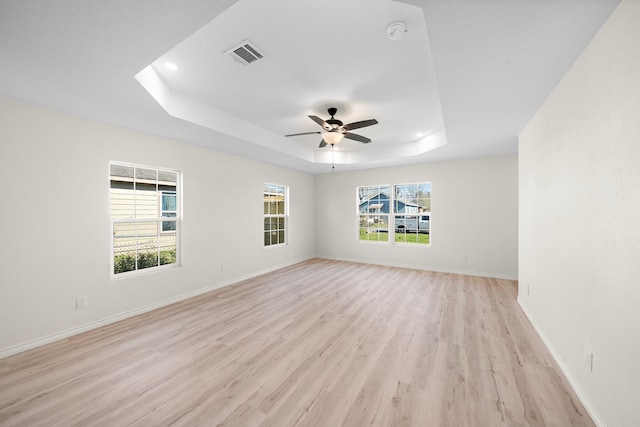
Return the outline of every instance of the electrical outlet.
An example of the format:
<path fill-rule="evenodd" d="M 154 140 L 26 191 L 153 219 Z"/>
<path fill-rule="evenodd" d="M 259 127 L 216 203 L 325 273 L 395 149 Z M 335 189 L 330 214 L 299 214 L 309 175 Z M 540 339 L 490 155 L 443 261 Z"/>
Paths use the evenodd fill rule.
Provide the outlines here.
<path fill-rule="evenodd" d="M 593 372 L 594 360 L 594 353 L 591 345 L 589 342 L 585 342 L 584 345 L 584 353 L 585 368 L 586 368 L 588 372 Z"/>
<path fill-rule="evenodd" d="M 82 309 L 87 307 L 88 305 L 88 297 L 86 296 L 80 296 L 76 297 L 76 309 Z"/>
<path fill-rule="evenodd" d="M 462 262 L 467 263 L 468 261 L 468 256 L 466 255 L 465 254 L 462 258 Z"/>
<path fill-rule="evenodd" d="M 594 357 L 593 352 L 588 352 L 586 355 L 586 359 L 587 369 L 589 372 L 593 372 L 593 365 Z"/>

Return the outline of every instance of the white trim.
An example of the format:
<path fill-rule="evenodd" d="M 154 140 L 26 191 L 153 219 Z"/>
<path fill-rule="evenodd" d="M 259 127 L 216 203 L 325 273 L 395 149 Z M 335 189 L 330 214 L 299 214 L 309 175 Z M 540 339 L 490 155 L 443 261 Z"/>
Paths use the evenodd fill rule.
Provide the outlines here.
<path fill-rule="evenodd" d="M 516 300 L 529 321 L 556 363 L 568 381 L 571 387 L 586 410 L 591 417 L 596 426 L 601 427 L 607 427 L 607 425 L 589 399 L 586 393 L 573 378 L 570 371 L 559 354 L 538 325 L 520 298 Z"/>
<path fill-rule="evenodd" d="M 284 268 L 315 258 L 372 264 L 369 260 L 349 259 L 335 257 L 317 256 L 311 256 L 237 277 L 167 299 L 138 308 L 114 315 L 82 325 L 61 331 L 0 350 L 0 359 L 35 348 L 94 329 L 104 326 L 178 302 L 218 289 L 238 283 L 279 269 Z M 384 265 L 430 271 L 511 280 L 517 280 L 517 276 L 483 272 L 436 268 L 422 265 L 406 265 L 386 263 L 378 265 Z M 582 395 L 577 390 L 569 376 L 565 374 L 587 410 L 596 421 L 596 416 L 592 414 L 587 405 L 582 399 Z M 606 427 L 603 421 L 598 427 Z M 541 336 L 546 346 L 546 341 L 538 331 Z M 550 351 L 555 358 L 554 352 L 550 349 Z M 559 363 L 560 369 L 564 367 Z"/>
<path fill-rule="evenodd" d="M 316 258 L 359 263 L 366 264 L 381 265 L 395 267 L 429 271 L 454 274 L 492 278 L 517 281 L 518 279 L 517 275 L 513 275 L 498 273 L 464 270 L 441 268 L 424 265 L 410 264 L 387 262 L 375 262 L 365 259 L 338 257 L 316 255 Z M 422 246 L 427 247 L 427 245 L 414 245 L 417 246 Z"/>
<path fill-rule="evenodd" d="M 304 258 L 237 277 L 202 288 L 131 310 L 127 311 L 58 332 L 0 350 L 0 359 L 4 358 L 63 339 L 126 319 L 194 297 L 262 275 L 306 261 L 315 258 L 314 256 Z"/>

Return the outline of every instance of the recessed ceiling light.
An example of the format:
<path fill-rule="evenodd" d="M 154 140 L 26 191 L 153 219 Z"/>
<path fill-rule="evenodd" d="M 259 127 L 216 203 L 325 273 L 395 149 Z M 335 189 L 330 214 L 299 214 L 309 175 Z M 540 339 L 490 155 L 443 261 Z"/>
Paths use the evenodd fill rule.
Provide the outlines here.
<path fill-rule="evenodd" d="M 167 62 L 164 64 L 165 68 L 166 68 L 171 71 L 176 71 L 178 68 L 176 64 L 169 62 Z"/>
<path fill-rule="evenodd" d="M 416 137 L 420 138 L 421 137 L 425 135 L 421 132 L 417 132 L 416 135 Z"/>

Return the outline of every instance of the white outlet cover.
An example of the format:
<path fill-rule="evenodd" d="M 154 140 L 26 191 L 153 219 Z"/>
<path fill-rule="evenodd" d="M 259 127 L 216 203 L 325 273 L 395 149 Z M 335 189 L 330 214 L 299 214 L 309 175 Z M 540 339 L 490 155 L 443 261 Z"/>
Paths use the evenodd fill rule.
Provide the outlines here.
<path fill-rule="evenodd" d="M 86 308 L 88 304 L 88 298 L 85 296 L 81 297 L 77 297 L 76 300 L 76 307 L 77 309 Z"/>

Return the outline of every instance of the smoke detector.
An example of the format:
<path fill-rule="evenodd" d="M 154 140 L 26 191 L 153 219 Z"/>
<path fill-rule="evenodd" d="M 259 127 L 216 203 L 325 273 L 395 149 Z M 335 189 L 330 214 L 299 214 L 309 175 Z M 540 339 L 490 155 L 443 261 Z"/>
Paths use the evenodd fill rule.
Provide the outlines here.
<path fill-rule="evenodd" d="M 397 40 L 403 37 L 404 33 L 407 31 L 406 28 L 405 24 L 403 22 L 397 21 L 399 22 L 394 22 L 390 24 L 387 28 L 387 37 L 392 40 Z"/>

